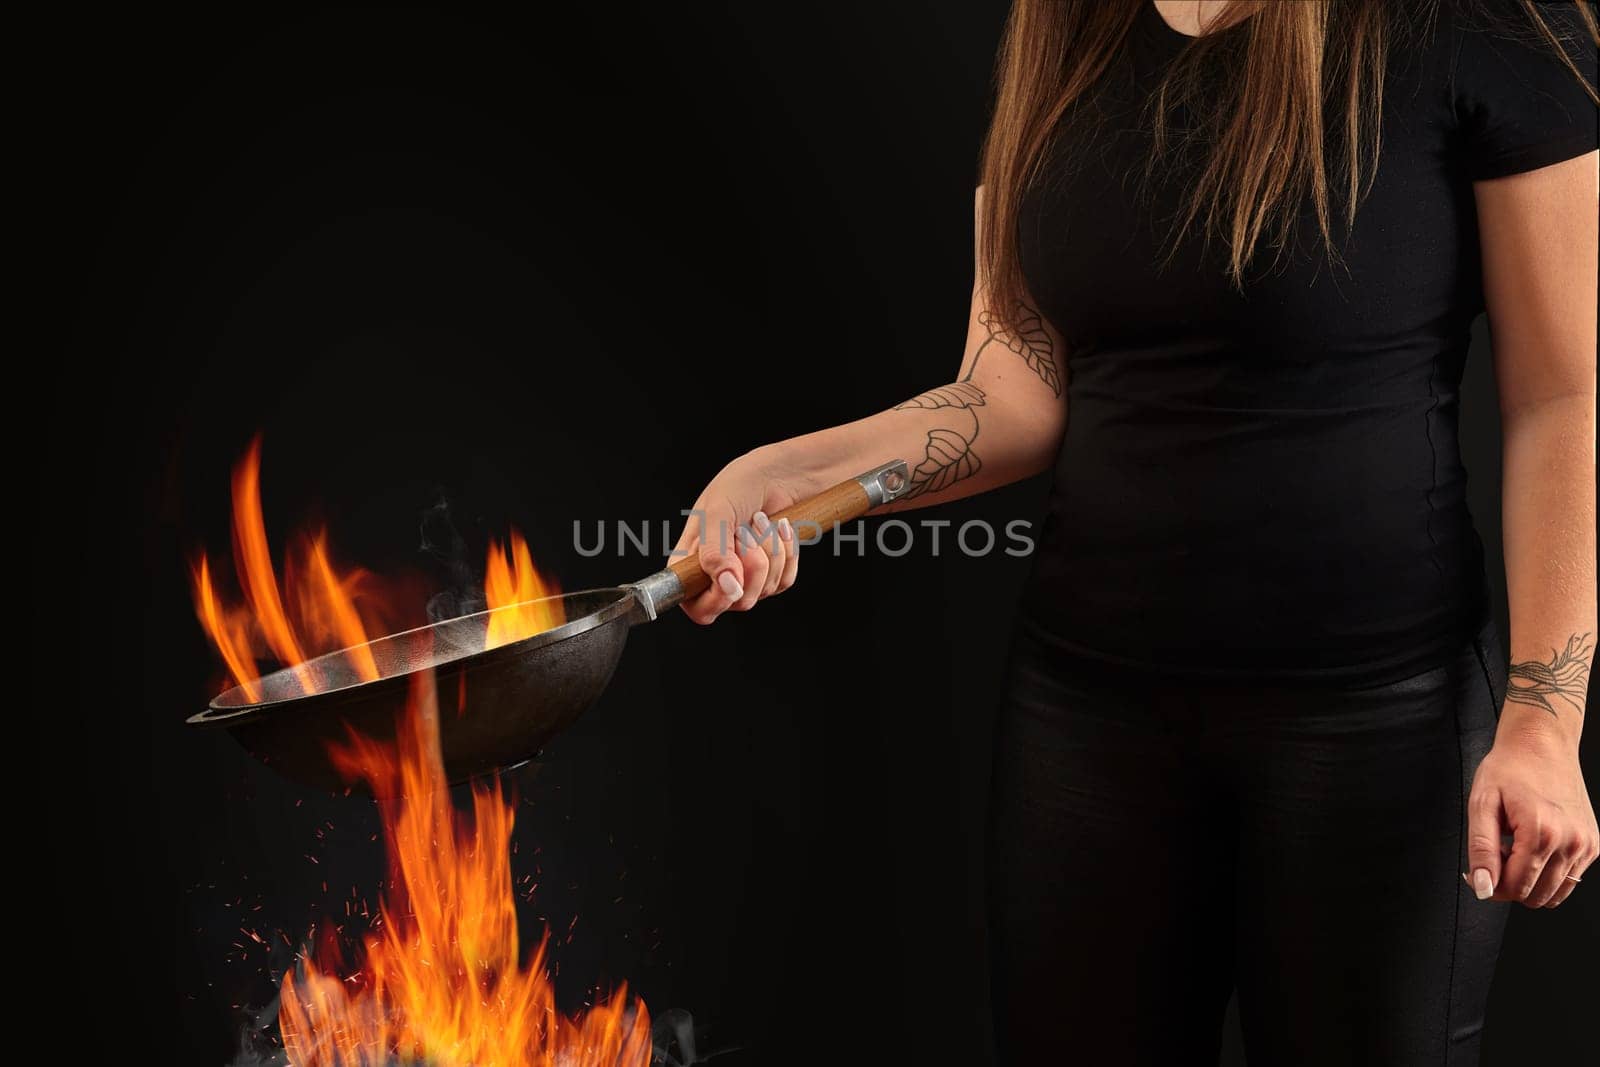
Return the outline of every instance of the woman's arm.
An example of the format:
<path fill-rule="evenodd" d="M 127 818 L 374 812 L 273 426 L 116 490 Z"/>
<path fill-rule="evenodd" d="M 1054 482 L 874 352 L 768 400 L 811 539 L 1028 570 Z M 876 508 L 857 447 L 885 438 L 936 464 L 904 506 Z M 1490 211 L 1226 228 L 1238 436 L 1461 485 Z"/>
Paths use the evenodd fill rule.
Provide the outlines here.
<path fill-rule="evenodd" d="M 991 312 L 981 271 L 976 268 L 964 355 L 956 379 L 866 418 L 762 446 L 734 460 L 702 491 L 676 551 L 699 551 L 701 566 L 712 579 L 711 588 L 683 606 L 690 618 L 705 624 L 725 610 L 749 610 L 760 598 L 780 592 L 794 582 L 800 546 L 789 529 L 767 532 L 766 516 L 868 469 L 902 459 L 912 471 L 909 491 L 881 510 L 900 510 L 953 500 L 1025 478 L 1050 466 L 1066 426 L 1066 364 L 1060 337 L 1033 309 L 1022 308 L 1018 330 L 1005 330 Z M 750 525 L 758 536 L 754 544 L 738 538 L 738 526 Z M 975 217 L 981 217 L 981 187 L 975 201 Z"/>
<path fill-rule="evenodd" d="M 1596 637 L 1596 399 L 1597 153 L 1532 171 L 1476 183 L 1486 297 L 1502 416 L 1504 549 L 1510 608 L 1509 679 L 1494 746 L 1473 780 L 1470 843 L 1474 880 L 1483 869 L 1496 900 L 1517 900 L 1534 907 L 1561 903 L 1600 850 L 1600 837 L 1578 762 L 1578 743 Z M 1501 832 L 1514 833 L 1514 845 L 1501 870 Z"/>

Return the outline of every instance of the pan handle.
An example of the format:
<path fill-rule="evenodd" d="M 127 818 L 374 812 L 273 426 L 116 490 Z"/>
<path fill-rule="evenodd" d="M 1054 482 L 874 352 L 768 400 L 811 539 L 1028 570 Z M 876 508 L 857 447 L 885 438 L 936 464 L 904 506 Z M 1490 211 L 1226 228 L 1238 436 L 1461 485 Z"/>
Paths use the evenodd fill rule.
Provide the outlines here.
<path fill-rule="evenodd" d="M 786 517 L 802 539 L 818 538 L 827 530 L 861 516 L 873 509 L 904 495 L 910 487 L 908 464 L 901 460 L 888 463 L 829 488 L 770 517 L 773 523 Z M 709 587 L 710 579 L 701 568 L 697 556 L 691 554 L 676 559 L 666 568 L 628 587 L 633 593 L 645 618 L 651 620 L 683 600 L 699 595 Z"/>

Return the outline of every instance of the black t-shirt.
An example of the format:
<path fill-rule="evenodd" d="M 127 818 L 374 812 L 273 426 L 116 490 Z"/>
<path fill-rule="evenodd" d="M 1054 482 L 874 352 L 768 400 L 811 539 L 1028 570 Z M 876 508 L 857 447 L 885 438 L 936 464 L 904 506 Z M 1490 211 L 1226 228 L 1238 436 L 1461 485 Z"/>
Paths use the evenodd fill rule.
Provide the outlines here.
<path fill-rule="evenodd" d="M 1192 174 L 1180 163 L 1162 171 L 1143 201 L 1139 181 L 1151 136 L 1137 112 L 1162 70 L 1190 42 L 1145 2 L 1121 56 L 1092 96 L 1095 120 L 1067 124 L 1019 218 L 1020 262 L 1031 294 L 1068 348 L 1068 421 L 1022 618 L 1062 650 L 1181 675 L 1319 680 L 1348 685 L 1380 684 L 1441 665 L 1489 617 L 1483 547 L 1465 501 L 1466 478 L 1458 448 L 1458 394 L 1472 321 L 1484 308 L 1472 181 L 1543 167 L 1596 147 L 1596 107 L 1552 50 L 1468 25 L 1445 0 L 1434 23 L 1390 58 L 1376 180 L 1349 233 L 1336 232 L 1342 264 L 1330 267 L 1306 211 L 1300 248 L 1272 272 L 1263 256 L 1239 293 L 1226 276 L 1226 248 L 1188 238 L 1163 270 L 1167 225 Z M 1581 36 L 1568 51 L 1588 79 L 1596 77 L 1593 41 Z M 1582 35 L 1581 24 L 1546 4 L 1556 25 Z"/>

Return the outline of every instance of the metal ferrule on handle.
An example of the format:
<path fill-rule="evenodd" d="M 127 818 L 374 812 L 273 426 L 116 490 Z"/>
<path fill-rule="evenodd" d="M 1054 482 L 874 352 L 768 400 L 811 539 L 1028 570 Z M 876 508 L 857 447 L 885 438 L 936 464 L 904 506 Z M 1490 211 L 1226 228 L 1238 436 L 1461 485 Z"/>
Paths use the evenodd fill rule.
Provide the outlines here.
<path fill-rule="evenodd" d="M 859 517 L 903 495 L 910 486 L 908 464 L 902 460 L 888 463 L 825 490 L 770 517 L 773 523 L 786 518 L 804 541 L 819 538 L 826 529 Z M 635 621 L 651 621 L 685 599 L 698 595 L 709 587 L 710 579 L 701 569 L 697 555 L 679 557 L 666 568 L 627 586 L 635 600 Z"/>

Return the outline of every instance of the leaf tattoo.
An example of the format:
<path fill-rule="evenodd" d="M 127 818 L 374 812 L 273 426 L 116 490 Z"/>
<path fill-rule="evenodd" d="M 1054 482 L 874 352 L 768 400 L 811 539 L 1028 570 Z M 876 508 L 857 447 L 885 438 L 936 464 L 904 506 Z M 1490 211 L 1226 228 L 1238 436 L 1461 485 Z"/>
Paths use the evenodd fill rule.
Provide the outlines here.
<path fill-rule="evenodd" d="M 1060 374 L 1054 357 L 1054 344 L 1038 313 L 1027 305 L 1019 303 L 1016 310 L 1014 331 L 1007 328 L 998 316 L 987 310 L 979 313 L 979 322 L 990 331 L 990 341 L 996 341 L 1022 357 L 1026 365 L 1038 375 L 1051 389 L 1054 395 L 1059 397 L 1061 392 Z"/>
<path fill-rule="evenodd" d="M 1564 650 L 1554 651 L 1549 664 L 1536 660 L 1510 664 L 1508 671 L 1506 701 L 1539 707 L 1553 715 L 1559 714 L 1549 698 L 1559 695 L 1583 711 L 1590 667 L 1589 658 L 1593 647 L 1586 644 L 1590 634 L 1586 633 L 1569 637 Z"/>
<path fill-rule="evenodd" d="M 986 405 L 986 392 L 971 380 L 984 353 L 996 344 L 1022 357 L 1025 364 L 1060 397 L 1062 380 L 1054 356 L 1054 345 L 1038 312 L 1020 303 L 1014 316 L 1015 330 L 1008 330 L 999 317 L 988 310 L 979 312 L 979 321 L 990 333 L 973 355 L 971 366 L 959 380 L 927 391 L 896 406 L 896 411 L 948 412 L 950 418 L 963 411 L 970 425 L 941 425 L 928 431 L 923 458 L 913 467 L 905 498 L 941 491 L 979 472 L 983 465 L 973 447 L 981 429 L 978 409 Z"/>
<path fill-rule="evenodd" d="M 968 381 L 960 381 L 932 389 L 897 406 L 894 410 L 903 410 L 915 408 L 933 410 L 946 407 L 965 408 L 983 406 L 985 402 L 985 394 L 980 388 Z"/>
<path fill-rule="evenodd" d="M 981 461 L 971 449 L 971 441 L 960 433 L 952 429 L 938 428 L 928 432 L 925 458 L 911 471 L 910 484 L 905 496 L 913 497 L 947 488 L 957 481 L 977 473 L 981 468 Z"/>

